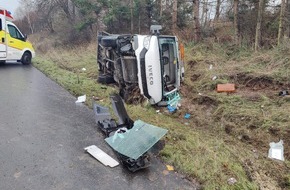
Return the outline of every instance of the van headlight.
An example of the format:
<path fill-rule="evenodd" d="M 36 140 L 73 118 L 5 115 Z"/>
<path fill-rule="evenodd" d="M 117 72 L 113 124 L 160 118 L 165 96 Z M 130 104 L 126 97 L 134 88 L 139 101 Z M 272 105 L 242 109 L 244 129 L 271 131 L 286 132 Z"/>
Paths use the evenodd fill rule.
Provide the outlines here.
<path fill-rule="evenodd" d="M 148 50 L 149 49 L 151 36 L 146 36 L 148 37 L 145 37 L 143 44 L 144 47 Z"/>

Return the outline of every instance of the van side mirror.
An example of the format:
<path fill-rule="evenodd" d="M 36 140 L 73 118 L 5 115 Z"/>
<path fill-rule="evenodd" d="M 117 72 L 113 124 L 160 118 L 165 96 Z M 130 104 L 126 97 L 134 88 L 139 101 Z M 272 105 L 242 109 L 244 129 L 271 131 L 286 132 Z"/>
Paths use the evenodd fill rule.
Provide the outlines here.
<path fill-rule="evenodd" d="M 27 39 L 27 34 L 24 34 L 24 41 L 28 40 Z"/>

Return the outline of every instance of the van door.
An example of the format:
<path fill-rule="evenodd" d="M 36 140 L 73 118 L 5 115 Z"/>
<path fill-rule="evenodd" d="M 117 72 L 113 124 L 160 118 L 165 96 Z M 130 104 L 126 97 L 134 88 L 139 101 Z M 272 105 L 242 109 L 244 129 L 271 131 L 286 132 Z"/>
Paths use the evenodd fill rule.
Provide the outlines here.
<path fill-rule="evenodd" d="M 0 16 L 0 58 L 1 60 L 5 60 L 7 56 L 7 43 L 6 38 L 5 23 L 5 18 L 2 16 Z"/>
<path fill-rule="evenodd" d="M 24 37 L 17 28 L 17 27 L 11 24 L 7 24 L 8 29 L 9 33 L 8 38 L 7 36 L 8 44 L 8 54 L 7 59 L 12 60 L 20 60 L 22 56 L 22 50 L 24 49 L 25 45 L 25 39 Z"/>

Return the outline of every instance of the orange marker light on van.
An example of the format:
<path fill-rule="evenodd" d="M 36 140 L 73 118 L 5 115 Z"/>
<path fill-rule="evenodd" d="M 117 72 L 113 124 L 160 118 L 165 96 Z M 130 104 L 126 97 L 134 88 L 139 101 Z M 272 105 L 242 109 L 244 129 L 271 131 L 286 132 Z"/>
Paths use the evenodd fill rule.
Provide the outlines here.
<path fill-rule="evenodd" d="M 179 45 L 180 52 L 181 60 L 184 61 L 185 54 L 184 51 L 184 45 L 182 44 Z"/>

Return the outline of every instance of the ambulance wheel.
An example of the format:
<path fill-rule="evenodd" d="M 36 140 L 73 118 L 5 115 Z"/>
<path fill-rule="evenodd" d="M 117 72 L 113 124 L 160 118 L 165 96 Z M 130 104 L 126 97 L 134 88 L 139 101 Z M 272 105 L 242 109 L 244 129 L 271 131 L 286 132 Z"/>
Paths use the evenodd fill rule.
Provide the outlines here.
<path fill-rule="evenodd" d="M 22 57 L 21 61 L 23 65 L 27 65 L 31 64 L 32 57 L 30 53 L 29 52 L 25 52 Z"/>

